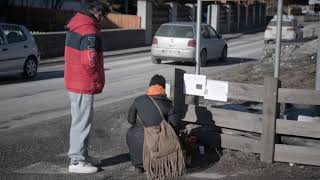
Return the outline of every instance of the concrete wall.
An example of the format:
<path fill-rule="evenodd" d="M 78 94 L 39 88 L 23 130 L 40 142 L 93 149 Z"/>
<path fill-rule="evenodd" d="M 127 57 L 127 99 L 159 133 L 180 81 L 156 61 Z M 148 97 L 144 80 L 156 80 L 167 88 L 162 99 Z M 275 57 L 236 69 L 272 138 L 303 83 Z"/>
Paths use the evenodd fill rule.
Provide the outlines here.
<path fill-rule="evenodd" d="M 120 29 L 114 30 L 103 30 L 102 33 L 103 51 L 114 50 L 126 49 L 140 47 L 145 46 L 145 30 L 141 29 L 126 30 Z M 54 33 L 34 34 L 33 36 L 37 43 L 42 59 L 56 57 L 60 57 L 64 55 L 64 49 L 66 32 L 52 32 Z"/>
<path fill-rule="evenodd" d="M 153 11 L 153 6 L 151 1 L 147 0 L 138 0 L 137 3 L 137 17 L 138 15 L 141 19 L 141 28 L 145 30 L 145 44 L 151 44 L 152 40 L 152 36 L 153 32 L 152 33 L 153 25 L 153 15 L 152 17 Z"/>

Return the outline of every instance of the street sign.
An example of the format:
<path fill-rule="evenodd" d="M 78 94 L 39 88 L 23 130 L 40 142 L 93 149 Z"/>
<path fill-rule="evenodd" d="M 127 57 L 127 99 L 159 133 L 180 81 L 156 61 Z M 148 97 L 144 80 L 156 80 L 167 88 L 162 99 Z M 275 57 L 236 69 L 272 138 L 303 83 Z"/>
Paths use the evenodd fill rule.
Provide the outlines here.
<path fill-rule="evenodd" d="M 320 0 L 309 0 L 309 5 L 320 4 Z"/>

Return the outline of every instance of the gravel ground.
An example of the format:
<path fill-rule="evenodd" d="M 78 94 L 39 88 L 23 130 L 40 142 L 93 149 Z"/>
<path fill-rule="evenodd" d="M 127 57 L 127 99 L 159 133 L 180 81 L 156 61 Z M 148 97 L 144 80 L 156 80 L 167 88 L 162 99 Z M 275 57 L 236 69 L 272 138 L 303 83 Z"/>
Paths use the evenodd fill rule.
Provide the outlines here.
<path fill-rule="evenodd" d="M 317 40 L 313 40 L 301 45 L 290 45 L 282 47 L 281 59 L 280 68 L 280 80 L 282 83 L 282 87 L 291 88 L 301 88 L 312 89 L 314 88 L 315 66 L 317 57 L 316 54 L 316 48 Z M 218 74 L 209 76 L 208 78 L 212 79 L 229 81 L 234 82 L 238 82 L 258 84 L 263 84 L 263 78 L 266 76 L 273 76 L 273 67 L 274 51 L 269 49 L 265 49 L 265 55 L 261 59 L 254 64 L 243 64 L 238 66 L 240 67 Z"/>

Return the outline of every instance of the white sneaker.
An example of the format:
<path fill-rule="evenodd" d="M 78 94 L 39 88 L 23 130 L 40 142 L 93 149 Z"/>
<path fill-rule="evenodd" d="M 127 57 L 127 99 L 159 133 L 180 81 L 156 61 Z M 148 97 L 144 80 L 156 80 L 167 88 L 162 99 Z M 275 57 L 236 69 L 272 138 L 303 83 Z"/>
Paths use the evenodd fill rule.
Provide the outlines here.
<path fill-rule="evenodd" d="M 86 160 L 86 162 L 88 162 L 92 164 L 94 166 L 101 166 L 102 164 L 101 160 L 97 158 L 89 156 L 88 156 Z"/>
<path fill-rule="evenodd" d="M 74 173 L 94 173 L 98 171 L 98 168 L 94 166 L 91 163 L 80 161 L 76 164 L 70 164 L 69 167 L 69 172 Z"/>

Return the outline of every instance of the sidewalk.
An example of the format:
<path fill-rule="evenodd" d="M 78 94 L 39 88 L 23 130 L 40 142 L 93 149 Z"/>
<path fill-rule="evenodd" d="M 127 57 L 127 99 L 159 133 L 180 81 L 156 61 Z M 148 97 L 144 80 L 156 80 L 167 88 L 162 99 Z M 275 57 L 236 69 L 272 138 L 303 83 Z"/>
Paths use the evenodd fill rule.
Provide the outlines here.
<path fill-rule="evenodd" d="M 121 55 L 127 55 L 137 53 L 150 52 L 151 48 L 151 46 L 143 46 L 145 47 L 140 47 L 136 48 L 119 50 L 111 51 L 107 51 L 103 52 L 104 57 L 109 57 Z M 265 27 L 260 27 L 254 29 L 243 31 L 245 32 L 230 34 L 222 34 L 223 37 L 226 41 L 238 38 L 242 36 L 243 35 L 251 33 L 255 33 L 259 32 L 264 31 Z M 42 65 L 54 63 L 64 62 L 64 57 L 55 57 L 57 58 L 42 59 L 40 63 Z"/>

